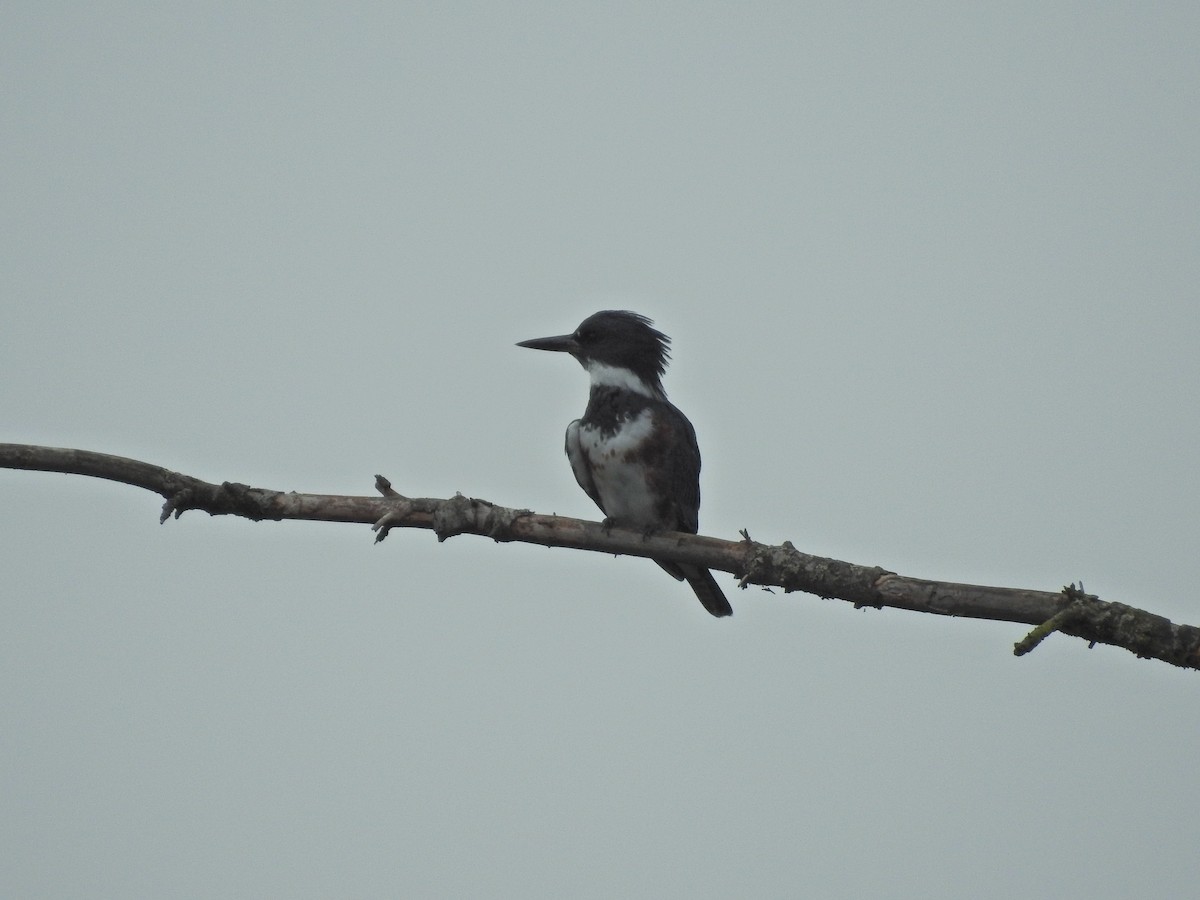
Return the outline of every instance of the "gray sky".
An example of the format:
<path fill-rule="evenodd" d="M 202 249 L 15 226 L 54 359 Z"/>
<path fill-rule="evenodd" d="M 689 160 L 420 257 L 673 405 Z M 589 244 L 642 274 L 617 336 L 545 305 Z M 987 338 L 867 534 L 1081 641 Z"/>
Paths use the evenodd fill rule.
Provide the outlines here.
<path fill-rule="evenodd" d="M 1200 274 L 1200 7 L 1193 3 L 864 4 L 9 4 L 0 9 L 1 439 L 127 454 L 202 477 L 291 490 L 369 494 L 377 471 L 411 495 L 472 497 L 594 518 L 561 453 L 562 429 L 585 405 L 586 376 L 569 360 L 514 348 L 515 340 L 566 331 L 600 307 L 643 311 L 676 340 L 666 388 L 695 423 L 704 454 L 702 532 L 774 542 L 922 577 L 1053 590 L 1081 578 L 1089 591 L 1200 625 L 1192 564 L 1200 536 L 1198 309 Z M 131 488 L 61 475 L 0 472 L 0 846 L 0 894 L 12 897 L 964 897 L 1186 896 L 1199 879 L 1197 675 L 1057 636 L 1020 661 L 1010 654 L 1024 627 L 936 618 L 727 586 L 736 614 L 718 622 L 650 562 L 403 531 L 376 547 L 366 527 L 253 523 L 194 514 L 159 528 L 157 497 Z"/>

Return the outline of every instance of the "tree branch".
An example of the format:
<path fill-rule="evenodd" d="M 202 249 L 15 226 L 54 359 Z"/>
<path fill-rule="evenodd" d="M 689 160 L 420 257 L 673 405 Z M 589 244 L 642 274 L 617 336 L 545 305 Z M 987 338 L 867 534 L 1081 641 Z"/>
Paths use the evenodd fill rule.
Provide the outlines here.
<path fill-rule="evenodd" d="M 51 471 L 108 479 L 153 491 L 165 498 L 160 522 L 189 510 L 202 510 L 212 515 L 236 515 L 257 521 L 293 519 L 371 524 L 380 542 L 393 527 L 432 529 L 440 541 L 461 533 L 512 541 L 697 564 L 736 575 L 742 588 L 752 585 L 773 586 L 852 602 L 856 608 L 896 608 L 941 615 L 1024 623 L 1037 627 L 1013 649 L 1018 656 L 1029 652 L 1055 630 L 1087 641 L 1126 648 L 1140 657 L 1158 659 L 1180 667 L 1200 669 L 1200 628 L 1174 624 L 1165 618 L 1120 603 L 1103 601 L 1072 585 L 1058 593 L 931 581 L 906 577 L 878 567 L 869 567 L 801 553 L 789 541 L 775 547 L 754 542 L 744 530 L 741 542 L 677 533 L 643 534 L 588 521 L 503 507 L 459 494 L 450 499 L 410 498 L 397 494 L 383 476 L 375 476 L 380 497 L 309 494 L 270 490 L 229 482 L 215 484 L 140 461 L 89 451 L 0 443 L 0 468 Z"/>

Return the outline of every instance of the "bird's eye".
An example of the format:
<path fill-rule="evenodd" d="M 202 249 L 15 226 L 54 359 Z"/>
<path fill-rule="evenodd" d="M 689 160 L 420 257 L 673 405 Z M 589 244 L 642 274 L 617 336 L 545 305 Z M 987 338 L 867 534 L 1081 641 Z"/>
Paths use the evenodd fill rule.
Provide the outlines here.
<path fill-rule="evenodd" d="M 594 337 L 594 332 L 590 329 L 580 329 L 576 332 L 575 339 L 581 343 L 590 342 Z"/>

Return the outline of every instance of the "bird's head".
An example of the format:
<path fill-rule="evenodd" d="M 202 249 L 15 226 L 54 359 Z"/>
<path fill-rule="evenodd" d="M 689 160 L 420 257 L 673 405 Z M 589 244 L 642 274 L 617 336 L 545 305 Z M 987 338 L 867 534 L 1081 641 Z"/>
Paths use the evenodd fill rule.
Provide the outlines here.
<path fill-rule="evenodd" d="M 669 359 L 669 338 L 652 327 L 652 321 L 647 317 L 628 311 L 605 310 L 589 316 L 571 334 L 521 341 L 517 346 L 535 349 L 568 353 L 579 361 L 591 376 L 593 384 L 620 386 L 651 396 L 666 397 L 660 383 Z"/>

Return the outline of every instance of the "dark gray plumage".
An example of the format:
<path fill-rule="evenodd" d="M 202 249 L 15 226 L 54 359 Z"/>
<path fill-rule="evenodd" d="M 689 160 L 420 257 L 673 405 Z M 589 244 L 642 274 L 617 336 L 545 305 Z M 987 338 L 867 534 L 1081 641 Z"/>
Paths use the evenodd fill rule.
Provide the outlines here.
<path fill-rule="evenodd" d="M 614 525 L 651 531 L 664 530 L 698 533 L 700 453 L 693 426 L 667 398 L 660 382 L 669 358 L 669 337 L 654 329 L 650 319 L 628 311 L 601 311 L 585 319 L 573 334 L 523 341 L 517 346 L 569 353 L 588 370 L 592 382 L 584 417 L 572 422 L 567 428 L 566 451 L 577 482 Z M 709 571 L 701 567 L 655 560 L 666 571 L 678 580 L 687 580 L 705 608 L 714 616 L 731 616 L 732 609 Z"/>

